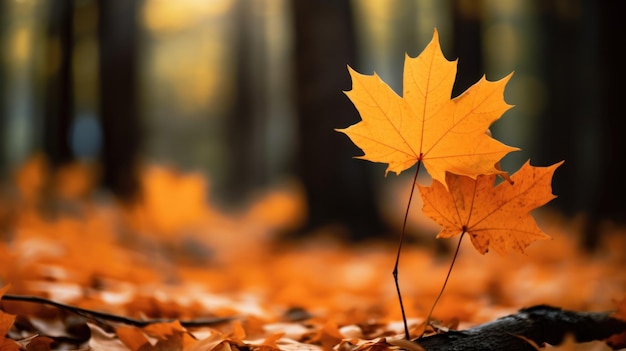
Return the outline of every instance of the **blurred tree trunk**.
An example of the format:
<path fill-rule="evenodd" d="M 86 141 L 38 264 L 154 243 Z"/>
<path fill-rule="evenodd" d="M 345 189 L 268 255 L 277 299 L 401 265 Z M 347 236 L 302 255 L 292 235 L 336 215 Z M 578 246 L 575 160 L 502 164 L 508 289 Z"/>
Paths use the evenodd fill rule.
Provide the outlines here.
<path fill-rule="evenodd" d="M 59 165 L 69 161 L 72 157 L 69 141 L 69 132 L 74 113 L 72 69 L 73 27 L 73 0 L 59 0 L 49 7 L 47 34 L 46 40 L 47 60 L 45 60 L 46 68 L 44 123 L 44 138 L 43 143 L 45 152 L 52 165 Z"/>
<path fill-rule="evenodd" d="M 141 138 L 141 130 L 137 107 L 137 36 L 138 31 L 136 21 L 140 1 L 115 0 L 98 0 L 99 14 L 98 32 L 99 36 L 100 78 L 100 114 L 102 123 L 103 139 L 102 159 L 103 173 L 103 185 L 110 189 L 115 195 L 125 200 L 130 200 L 137 195 L 138 187 L 136 169 Z"/>
<path fill-rule="evenodd" d="M 623 59 L 623 44 L 626 39 L 626 26 L 623 16 L 623 11 L 619 2 L 595 2 L 586 0 L 599 7 L 599 18 L 597 22 L 599 26 L 600 54 L 600 65 L 603 69 L 601 77 L 602 91 L 600 111 L 595 111 L 585 117 L 593 120 L 598 115 L 602 117 L 603 131 L 602 138 L 604 145 L 602 152 L 604 161 L 599 171 L 601 175 L 598 204 L 598 211 L 610 219 L 625 224 L 626 220 L 626 186 L 624 186 L 622 169 L 626 162 L 626 138 L 623 133 L 626 129 L 626 122 L 623 103 L 626 81 L 626 69 Z M 589 155 L 590 158 L 598 155 Z"/>
<path fill-rule="evenodd" d="M 262 20 L 256 13 L 257 7 L 263 5 L 244 0 L 237 3 L 236 13 L 237 27 L 238 34 L 236 39 L 237 57 L 235 84 L 236 88 L 234 108 L 227 124 L 229 159 L 228 168 L 229 177 L 221 191 L 226 194 L 232 204 L 239 205 L 247 199 L 243 198 L 254 189 L 264 185 L 267 181 L 265 165 L 263 136 L 266 123 L 266 97 L 267 93 L 262 84 L 267 80 L 263 69 L 266 56 L 264 50 L 266 46 Z"/>
<path fill-rule="evenodd" d="M 553 7 L 544 17 L 546 43 L 543 49 L 549 59 L 545 64 L 545 75 L 552 95 L 548 97 L 546 113 L 541 119 L 541 142 L 534 153 L 538 163 L 545 165 L 565 159 L 565 163 L 560 171 L 562 175 L 555 184 L 554 193 L 558 195 L 553 204 L 569 215 L 583 214 L 586 220 L 584 245 L 591 250 L 597 246 L 602 232 L 599 224 L 606 219 L 623 221 L 626 217 L 625 192 L 617 169 L 626 162 L 624 151 L 626 147 L 623 136 L 624 124 L 621 109 L 624 87 L 624 66 L 621 61 L 620 44 L 624 39 L 624 23 L 617 3 L 581 0 L 566 8 Z"/>
<path fill-rule="evenodd" d="M 6 69 L 8 65 L 5 50 L 7 50 L 6 37 L 7 27 L 6 23 L 8 22 L 7 13 L 8 11 L 7 6 L 7 2 L 0 1 L 0 182 L 4 177 L 8 168 L 6 155 L 7 151 L 7 146 L 5 140 L 5 135 L 7 128 L 7 107 L 5 102 L 6 96 Z"/>
<path fill-rule="evenodd" d="M 359 239 L 382 233 L 384 229 L 377 207 L 375 193 L 368 173 L 371 169 L 372 164 L 352 158 L 361 153 L 345 136 L 335 132 L 334 128 L 343 128 L 360 121 L 356 109 L 342 92 L 352 87 L 346 65 L 355 65 L 355 43 L 352 13 L 349 0 L 293 0 L 291 3 L 295 28 L 295 79 L 294 90 L 298 120 L 298 138 L 297 171 L 304 185 L 309 208 L 309 220 L 304 232 L 321 228 L 328 225 L 339 224 L 348 229 L 347 236 L 353 239 Z"/>
<path fill-rule="evenodd" d="M 576 54 L 587 46 L 588 50 L 587 56 L 597 52 L 593 47 L 593 38 L 582 38 L 585 22 L 585 18 L 571 17 L 552 8 L 548 8 L 544 14 L 545 40 L 543 49 L 545 53 L 544 74 L 548 93 L 546 110 L 541 118 L 541 128 L 537 131 L 540 135 L 538 143 L 532 153 L 537 164 L 546 165 L 565 159 L 565 163 L 560 170 L 564 175 L 554 185 L 554 193 L 559 196 L 551 204 L 569 214 L 590 209 L 590 203 L 582 203 L 578 199 L 583 198 L 589 193 L 585 190 L 576 191 L 581 176 L 587 172 L 581 168 L 591 160 L 578 160 L 576 142 L 577 136 L 587 140 L 591 135 L 592 130 L 587 131 L 586 135 L 576 135 L 576 126 L 587 117 L 581 114 L 581 105 L 594 106 L 594 102 L 589 101 L 589 96 L 584 96 L 583 87 L 570 77 L 576 71 L 585 75 L 589 75 L 586 71 L 594 69 L 594 65 L 582 65 L 583 57 Z M 585 56 L 585 59 L 593 58 Z"/>
<path fill-rule="evenodd" d="M 453 51 L 449 59 L 458 59 L 457 73 L 459 72 L 456 78 L 452 94 L 453 98 L 459 95 L 475 83 L 478 82 L 484 73 L 482 52 L 479 50 L 482 46 L 482 33 L 480 8 L 477 6 L 460 6 L 456 3 L 453 7 Z"/>

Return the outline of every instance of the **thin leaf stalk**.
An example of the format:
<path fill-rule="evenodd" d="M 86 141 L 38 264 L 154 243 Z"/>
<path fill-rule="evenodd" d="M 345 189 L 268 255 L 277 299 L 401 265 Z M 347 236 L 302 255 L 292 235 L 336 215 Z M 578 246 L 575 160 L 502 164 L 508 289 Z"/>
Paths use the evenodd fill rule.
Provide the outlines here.
<path fill-rule="evenodd" d="M 406 315 L 404 306 L 399 285 L 398 276 L 398 269 L 401 251 L 405 235 L 406 227 L 410 208 L 419 173 L 421 166 L 421 160 L 419 160 L 417 164 L 417 168 L 414 177 L 410 193 L 404 218 L 399 241 L 394 267 L 392 274 L 393 275 L 399 303 L 401 311 L 405 335 L 406 340 L 410 340 L 410 337 Z"/>
<path fill-rule="evenodd" d="M 465 229 L 461 234 L 458 243 L 452 260 L 445 279 L 441 289 L 432 306 L 428 314 L 424 324 L 424 328 L 419 338 L 423 336 L 430 323 L 434 310 L 437 304 L 442 296 L 449 279 L 452 270 L 458 256 L 462 240 L 466 232 Z"/>

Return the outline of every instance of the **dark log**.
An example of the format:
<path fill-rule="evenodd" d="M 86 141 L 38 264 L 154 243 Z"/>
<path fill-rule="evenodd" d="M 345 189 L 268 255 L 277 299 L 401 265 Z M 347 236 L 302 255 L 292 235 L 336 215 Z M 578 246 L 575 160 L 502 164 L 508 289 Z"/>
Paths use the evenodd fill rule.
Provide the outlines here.
<path fill-rule="evenodd" d="M 465 330 L 448 332 L 425 337 L 413 341 L 429 351 L 446 351 L 461 350 L 466 351 L 483 350 L 535 351 L 537 349 L 527 340 L 532 340 L 535 344 L 541 346 L 545 343 L 556 345 L 560 344 L 567 335 L 572 335 L 578 343 L 605 339 L 615 334 L 626 332 L 626 321 L 611 317 L 611 312 L 575 312 L 545 305 L 539 305 L 519 310 L 518 313 L 500 318 L 494 321 Z"/>

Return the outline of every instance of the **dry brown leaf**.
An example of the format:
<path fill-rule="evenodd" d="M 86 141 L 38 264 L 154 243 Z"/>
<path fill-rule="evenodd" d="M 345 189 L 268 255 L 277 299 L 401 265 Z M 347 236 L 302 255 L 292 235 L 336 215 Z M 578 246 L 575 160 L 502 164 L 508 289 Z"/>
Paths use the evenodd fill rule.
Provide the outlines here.
<path fill-rule="evenodd" d="M 511 176 L 513 183 L 504 181 L 494 187 L 496 175 L 480 175 L 475 179 L 449 173 L 446 176 L 447 189 L 436 180 L 430 187 L 419 186 L 424 205 L 423 213 L 433 219 L 443 227 L 442 231 L 438 234 L 437 238 L 448 238 L 464 233 L 468 234 L 476 250 L 483 254 L 491 248 L 502 255 L 511 251 L 523 252 L 530 243 L 537 240 L 545 240 L 550 238 L 539 228 L 530 212 L 553 199 L 551 182 L 554 171 L 563 162 L 547 167 L 535 167 L 526 162 L 518 172 Z"/>

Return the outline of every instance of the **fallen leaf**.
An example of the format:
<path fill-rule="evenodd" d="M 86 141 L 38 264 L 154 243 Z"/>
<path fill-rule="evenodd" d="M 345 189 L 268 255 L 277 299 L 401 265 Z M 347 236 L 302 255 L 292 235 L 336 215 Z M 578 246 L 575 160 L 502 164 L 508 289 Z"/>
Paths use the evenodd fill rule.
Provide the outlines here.
<path fill-rule="evenodd" d="M 450 99 L 455 79 L 457 62 L 448 60 L 444 57 L 439 44 L 437 31 L 435 30 L 432 40 L 421 54 L 414 59 L 406 55 L 404 70 L 403 97 L 399 96 L 374 73 L 370 76 L 360 74 L 349 67 L 353 88 L 346 93 L 361 115 L 362 121 L 339 131 L 347 135 L 365 154 L 359 158 L 375 162 L 388 163 L 387 173 L 391 171 L 399 174 L 421 160 L 433 179 L 445 184 L 446 171 L 475 178 L 481 174 L 501 174 L 495 164 L 508 153 L 519 149 L 502 144 L 485 133 L 490 125 L 512 106 L 503 100 L 504 87 L 512 75 L 495 82 L 487 81 L 484 77 L 458 97 Z"/>
<path fill-rule="evenodd" d="M 626 332 L 621 333 L 613 335 L 607 339 L 607 344 L 613 348 L 613 349 L 617 349 L 626 348 Z M 626 321 L 626 296 L 617 303 L 617 310 L 613 313 L 612 317 L 620 319 Z"/>
<path fill-rule="evenodd" d="M 235 324 L 232 332 L 227 335 L 214 329 L 206 338 L 202 338 L 193 345 L 186 345 L 185 350 L 192 351 L 232 351 L 233 349 L 237 350 L 246 347 L 244 341 L 239 338 L 242 332 L 245 333 L 245 331 L 239 329 L 242 325 L 237 326 Z"/>
<path fill-rule="evenodd" d="M 280 332 L 282 333 L 277 333 L 270 335 L 264 339 L 263 343 L 260 345 L 260 349 L 269 350 L 280 350 L 280 348 L 277 343 L 284 335 L 284 333 Z"/>
<path fill-rule="evenodd" d="M 617 348 L 612 348 L 608 346 L 605 342 L 596 340 L 587 342 L 577 342 L 575 336 L 571 334 L 566 334 L 563 340 L 560 344 L 556 345 L 551 345 L 546 343 L 543 348 L 537 350 L 558 351 L 606 351 L 617 350 Z"/>
<path fill-rule="evenodd" d="M 538 226 L 530 213 L 533 209 L 543 205 L 553 199 L 551 183 L 554 171 L 562 162 L 546 167 L 533 167 L 528 161 L 511 177 L 512 183 L 504 181 L 494 187 L 496 175 L 480 175 L 475 180 L 468 177 L 450 173 L 446 175 L 447 189 L 439 181 L 434 181 L 430 188 L 418 185 L 424 203 L 423 212 L 442 226 L 442 230 L 436 237 L 441 238 L 449 238 L 464 232 L 468 234 L 474 247 L 483 254 L 491 248 L 502 255 L 511 250 L 521 252 L 531 243 L 537 240 L 545 240 L 550 238 Z"/>
<path fill-rule="evenodd" d="M 123 326 L 116 328 L 115 333 L 123 344 L 128 347 L 132 351 L 136 351 L 140 349 L 144 345 L 149 343 L 149 341 L 141 330 L 142 329 L 132 326 Z"/>
<path fill-rule="evenodd" d="M 158 341 L 153 350 L 171 350 L 175 348 L 178 349 L 186 349 L 190 348 L 196 344 L 197 340 L 191 335 L 187 329 L 182 326 L 178 320 L 171 322 L 159 323 L 151 324 L 143 328 L 144 332 L 148 335 L 159 340 Z"/>
<path fill-rule="evenodd" d="M 323 350 L 328 351 L 332 350 L 335 345 L 339 344 L 344 337 L 340 332 L 336 323 L 330 320 L 329 319 L 319 330 L 313 337 L 310 341 L 310 343 L 322 345 Z"/>
<path fill-rule="evenodd" d="M 55 342 L 52 338 L 45 336 L 40 335 L 35 337 L 26 345 L 26 351 L 48 351 L 51 349 L 51 345 Z"/>
<path fill-rule="evenodd" d="M 177 321 L 169 322 L 158 323 L 150 324 L 142 329 L 149 335 L 156 338 L 162 339 L 166 339 L 171 336 L 178 333 L 187 333 L 187 330 Z"/>
<path fill-rule="evenodd" d="M 140 179 L 142 194 L 141 201 L 132 206 L 130 220 L 133 227 L 168 237 L 178 237 L 178 230 L 182 228 L 188 229 L 196 226 L 208 219 L 214 218 L 213 210 L 207 205 L 206 196 L 209 186 L 204 178 L 198 173 L 184 174 L 177 170 L 164 167 L 153 166 L 144 168 L 140 175 Z M 177 206 L 171 206 L 174 202 Z"/>
<path fill-rule="evenodd" d="M 214 349 L 219 345 L 224 342 L 225 342 L 222 333 L 218 332 L 219 331 L 215 331 L 211 333 L 205 338 L 200 340 L 194 345 L 187 350 L 192 351 L 210 351 Z"/>
<path fill-rule="evenodd" d="M 5 337 L 13 324 L 15 320 L 16 316 L 11 314 L 6 313 L 0 309 L 0 350 L 5 351 L 15 351 L 19 350 L 19 346 L 14 340 L 8 339 Z M 2 296 L 7 292 L 10 286 L 8 285 L 0 288 L 0 301 Z"/>
<path fill-rule="evenodd" d="M 130 349 L 124 345 L 121 340 L 116 337 L 116 334 L 106 332 L 103 329 L 96 325 L 91 323 L 87 323 L 91 333 L 91 337 L 89 340 L 88 345 L 89 349 L 94 350 L 124 351 L 128 351 Z"/>
<path fill-rule="evenodd" d="M 15 173 L 15 181 L 20 198 L 24 202 L 31 205 L 40 199 L 42 190 L 46 184 L 46 177 L 48 174 L 49 165 L 47 160 L 43 154 L 35 154 L 26 161 Z"/>
<path fill-rule="evenodd" d="M 400 347 L 405 350 L 412 351 L 426 351 L 426 349 L 425 349 L 415 342 L 411 341 L 412 340 L 400 339 L 390 339 L 386 341 L 391 345 L 395 346 Z"/>

